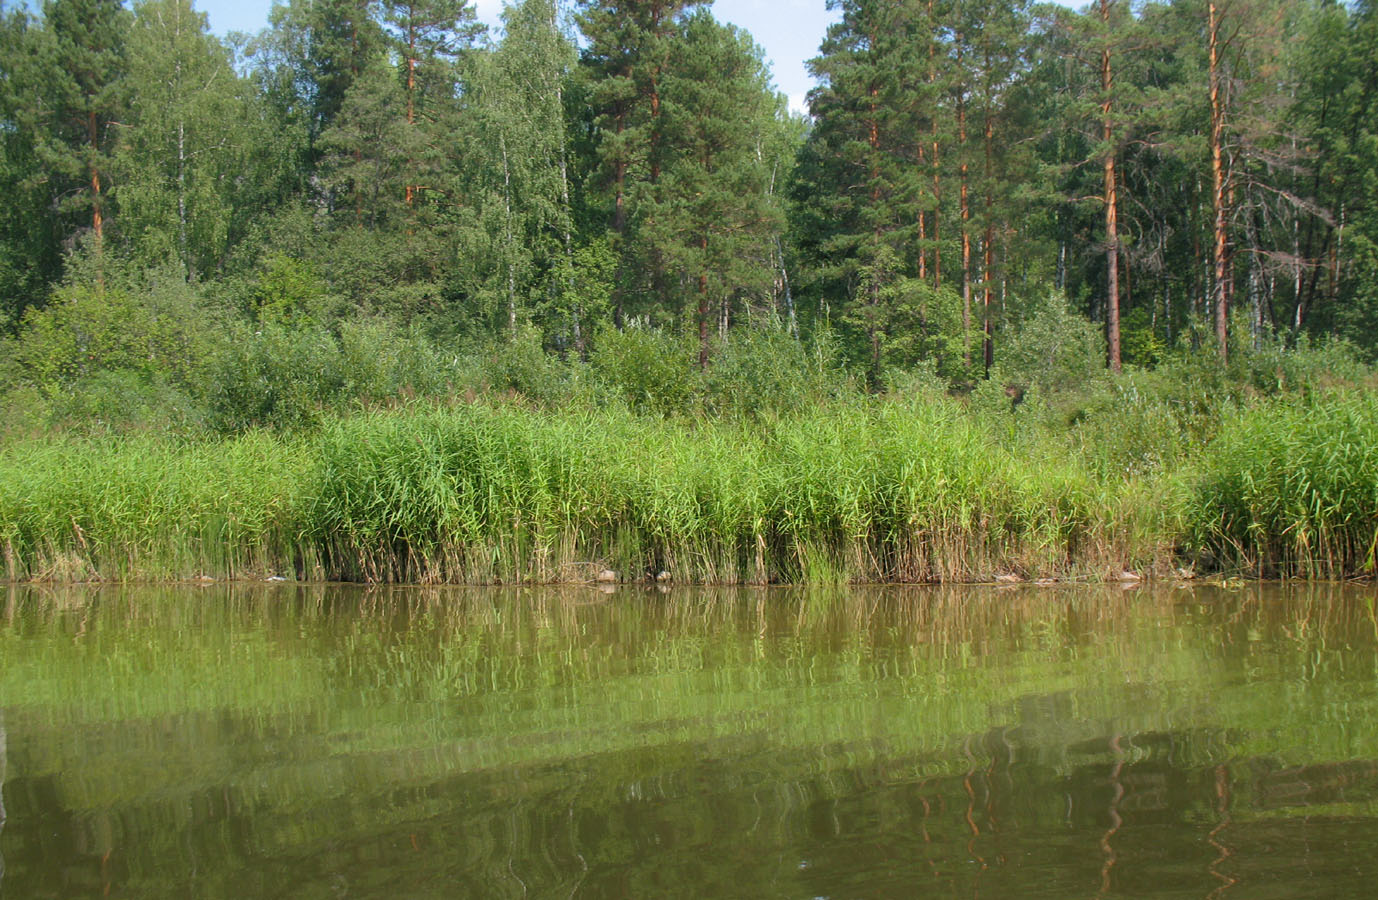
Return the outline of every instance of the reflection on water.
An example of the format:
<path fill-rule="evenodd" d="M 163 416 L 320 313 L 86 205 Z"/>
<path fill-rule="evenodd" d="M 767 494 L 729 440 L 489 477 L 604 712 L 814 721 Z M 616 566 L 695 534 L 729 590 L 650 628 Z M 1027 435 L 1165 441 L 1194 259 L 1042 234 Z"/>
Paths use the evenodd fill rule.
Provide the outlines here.
<path fill-rule="evenodd" d="M 4 718 L 4 710 L 0 707 L 0 837 L 2 837 L 6 820 L 6 815 L 4 803 L 4 787 L 7 768 L 7 739 Z M 5 866 L 3 853 L 0 853 L 0 887 L 3 883 Z"/>
<path fill-rule="evenodd" d="M 1378 634 L 1373 588 L 1313 586 L 1240 590 L 1116 588 L 777 591 L 412 590 L 203 588 L 82 591 L 10 590 L 0 631 L 0 855 L 0 897 L 298 897 L 605 896 L 1370 897 L 1378 868 Z"/>

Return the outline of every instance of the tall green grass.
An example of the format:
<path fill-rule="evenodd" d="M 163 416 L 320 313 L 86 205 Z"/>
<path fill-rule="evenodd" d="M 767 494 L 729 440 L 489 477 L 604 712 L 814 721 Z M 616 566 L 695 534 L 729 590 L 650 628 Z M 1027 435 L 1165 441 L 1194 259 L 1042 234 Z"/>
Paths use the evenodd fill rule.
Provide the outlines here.
<path fill-rule="evenodd" d="M 844 405 L 753 426 L 722 422 L 669 422 L 614 412 L 578 412 L 547 418 L 513 407 L 479 407 L 354 417 L 328 428 L 320 442 L 317 491 L 306 511 L 310 538 L 323 548 L 328 570 L 348 579 L 424 581 L 557 581 L 578 578 L 606 565 L 634 579 L 667 571 L 675 580 L 719 582 L 870 581 L 972 581 L 1008 570 L 1035 577 L 1106 571 L 1114 565 L 1151 565 L 1163 559 L 1172 540 L 1158 528 L 1150 498 L 1130 491 L 1116 498 L 1073 461 L 1017 459 L 952 403 Z"/>
<path fill-rule="evenodd" d="M 0 540 L 8 578 L 58 581 L 160 579 L 311 571 L 310 547 L 300 541 L 300 505 L 310 486 L 311 458 L 307 444 L 255 432 L 232 440 L 203 443 L 171 443 L 147 437 L 118 440 L 58 440 L 15 444 L 0 450 Z"/>
<path fill-rule="evenodd" d="M 1217 564 L 1267 575 L 1330 577 L 1374 574 L 1378 539 L 1378 397 L 1365 392 L 1350 392 L 1262 405 L 1229 415 L 1201 460 L 1201 475 L 1193 506 L 1193 543 L 1212 556 Z"/>
<path fill-rule="evenodd" d="M 1124 569 L 1164 572 L 1184 559 L 1268 574 L 1338 575 L 1373 572 L 1378 529 L 1378 402 L 1360 393 L 1336 393 L 1305 400 L 1272 400 L 1227 416 L 1205 445 L 1143 438 L 1151 423 L 1130 424 L 1134 434 L 1120 439 L 1104 417 L 1095 432 L 1022 431 L 1018 422 L 974 414 L 957 401 L 941 398 L 850 399 L 773 419 L 664 419 L 615 408 L 537 412 L 517 404 L 476 403 L 356 414 L 291 438 L 256 432 L 223 440 L 177 443 L 152 439 L 28 441 L 0 449 L 0 543 L 10 579 L 119 580 L 264 576 L 384 582 L 510 583 L 587 581 L 610 568 L 626 581 L 667 575 L 681 583 L 970 582 L 1011 574 L 1031 578 L 1115 578 Z"/>

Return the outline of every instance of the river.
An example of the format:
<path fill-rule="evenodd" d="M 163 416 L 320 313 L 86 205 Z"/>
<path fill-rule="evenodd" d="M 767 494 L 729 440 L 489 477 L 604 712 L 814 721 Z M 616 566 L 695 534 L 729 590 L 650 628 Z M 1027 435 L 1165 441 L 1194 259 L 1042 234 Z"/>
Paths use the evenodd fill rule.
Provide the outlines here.
<path fill-rule="evenodd" d="M 265 586 L 0 588 L 0 898 L 899 897 L 1370 898 L 1378 881 L 1378 587 L 1303 585 L 710 590 L 678 587 L 450 589 Z"/>

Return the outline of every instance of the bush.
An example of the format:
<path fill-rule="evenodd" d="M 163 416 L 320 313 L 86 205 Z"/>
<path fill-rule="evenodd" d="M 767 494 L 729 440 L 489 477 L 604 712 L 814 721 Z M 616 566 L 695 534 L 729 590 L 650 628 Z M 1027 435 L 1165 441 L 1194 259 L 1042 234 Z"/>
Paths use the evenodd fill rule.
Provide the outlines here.
<path fill-rule="evenodd" d="M 1335 339 L 1313 339 L 1303 333 L 1290 348 L 1285 337 L 1269 330 L 1262 335 L 1256 348 L 1243 341 L 1239 342 L 1244 347 L 1232 353 L 1230 369 L 1233 381 L 1245 384 L 1266 395 L 1276 395 L 1293 391 L 1307 392 L 1340 384 L 1357 384 L 1365 378 L 1367 369 L 1360 361 L 1354 347 L 1346 341 Z"/>
<path fill-rule="evenodd" d="M 1070 390 L 1105 372 L 1106 350 L 1100 327 L 1070 310 L 1062 294 L 1052 293 L 1022 321 L 1008 331 L 998 355 L 998 365 L 1007 379 L 1025 386 L 1036 386 L 1045 391 Z"/>
<path fill-rule="evenodd" d="M 68 385 L 103 372 L 124 371 L 150 378 L 156 375 L 186 387 L 200 379 L 218 325 L 214 316 L 202 305 L 195 289 L 175 274 L 153 270 L 130 284 L 112 283 L 103 289 L 97 285 L 69 284 L 57 289 L 48 307 L 29 309 L 16 344 L 13 377 L 41 387 Z"/>
<path fill-rule="evenodd" d="M 634 325 L 623 330 L 606 328 L 598 333 L 589 362 L 594 375 L 611 394 L 622 398 L 632 409 L 663 415 L 688 412 L 693 408 L 695 396 L 700 392 L 701 375 L 696 363 L 696 343 L 666 331 L 641 325 Z"/>
<path fill-rule="evenodd" d="M 214 429 L 227 434 L 258 427 L 297 429 L 315 424 L 324 410 L 339 403 L 349 382 L 339 344 L 328 331 L 317 329 L 293 329 L 265 322 L 259 329 L 242 326 L 230 332 L 218 351 L 208 381 L 209 422 Z"/>
<path fill-rule="evenodd" d="M 456 354 L 445 354 L 429 339 L 415 328 L 401 329 L 387 319 L 369 318 L 360 321 L 341 323 L 339 331 L 340 363 L 344 380 L 340 400 L 344 403 L 380 403 L 399 397 L 420 396 L 437 396 L 447 393 L 462 377 L 472 377 Z"/>
<path fill-rule="evenodd" d="M 51 392 L 46 405 L 48 424 L 70 431 L 91 434 L 106 432 L 154 431 L 187 431 L 204 426 L 205 410 L 199 398 L 161 374 L 148 375 L 128 370 L 100 372 L 63 390 Z"/>
<path fill-rule="evenodd" d="M 479 352 L 478 387 L 484 387 L 499 393 L 514 393 L 541 405 L 555 405 L 570 398 L 576 388 L 571 367 L 543 349 L 540 331 L 528 326 L 514 336 L 489 345 Z"/>
<path fill-rule="evenodd" d="M 1149 311 L 1140 307 L 1126 311 L 1121 321 L 1121 347 L 1122 359 L 1125 364 L 1150 369 L 1158 365 L 1167 352 L 1167 345 L 1155 332 Z"/>
<path fill-rule="evenodd" d="M 263 261 L 249 299 L 252 315 L 262 323 L 289 326 L 326 325 L 336 318 L 340 302 L 329 293 L 328 285 L 310 263 L 280 253 L 271 255 Z"/>
<path fill-rule="evenodd" d="M 1181 395 L 1180 387 L 1171 376 L 1163 373 L 1128 370 L 1120 378 L 1098 380 L 1093 389 L 1082 394 L 1069 434 L 1072 446 L 1088 468 L 1102 478 L 1125 479 L 1174 472 L 1187 463 L 1204 442 L 1207 428 L 1218 412 L 1212 407 L 1208 419 L 1200 418 L 1202 410 Z"/>
<path fill-rule="evenodd" d="M 743 328 L 735 331 L 713 359 L 703 381 L 703 404 L 705 412 L 715 415 L 758 417 L 765 414 L 778 415 L 801 410 L 835 396 L 847 388 L 826 336 L 811 347 L 792 336 L 776 322 L 765 327 Z"/>

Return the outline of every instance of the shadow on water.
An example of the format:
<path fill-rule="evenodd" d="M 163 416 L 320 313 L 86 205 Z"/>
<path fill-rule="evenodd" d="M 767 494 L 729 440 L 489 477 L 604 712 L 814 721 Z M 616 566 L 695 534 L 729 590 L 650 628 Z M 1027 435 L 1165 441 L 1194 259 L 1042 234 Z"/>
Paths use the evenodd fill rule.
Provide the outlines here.
<path fill-rule="evenodd" d="M 219 585 L 191 588 L 11 589 L 0 636 L 0 848 L 3 897 L 158 896 L 608 896 L 1369 897 L 1378 867 L 1378 630 L 1373 588 L 1307 584 L 1240 589 L 1119 587 L 801 590 L 385 589 Z"/>

